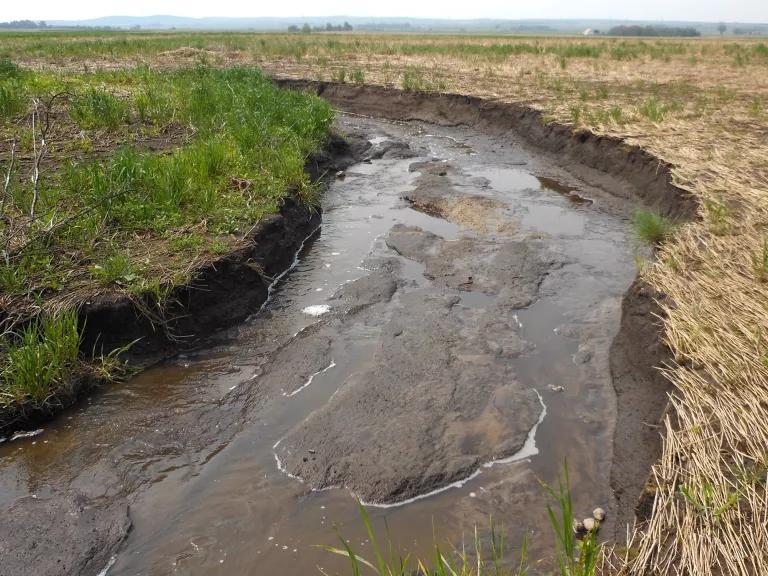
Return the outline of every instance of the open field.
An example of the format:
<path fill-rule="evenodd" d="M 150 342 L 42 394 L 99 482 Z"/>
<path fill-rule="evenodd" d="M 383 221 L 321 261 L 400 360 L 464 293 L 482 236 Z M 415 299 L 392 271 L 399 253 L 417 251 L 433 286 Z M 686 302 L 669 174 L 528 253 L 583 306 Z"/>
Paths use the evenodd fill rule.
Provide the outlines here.
<path fill-rule="evenodd" d="M 3 65 L 0 95 L 3 170 L 8 164 L 15 126 L 19 134 L 17 158 L 24 173 L 18 175 L 15 221 L 35 221 L 43 228 L 108 201 L 110 213 L 99 212 L 56 243 L 76 274 L 63 275 L 59 266 L 36 257 L 22 268 L 6 265 L 0 278 L 7 301 L 29 300 L 28 285 L 68 300 L 71 288 L 109 284 L 131 291 L 153 280 L 183 274 L 189 262 L 212 253 L 246 222 L 275 209 L 275 201 L 293 185 L 309 193 L 302 170 L 304 155 L 316 145 L 330 123 L 330 111 L 313 99 L 301 100 L 312 120 L 291 139 L 289 154 L 271 155 L 269 143 L 260 145 L 267 157 L 256 164 L 243 151 L 249 131 L 218 131 L 223 122 L 209 123 L 211 105 L 220 121 L 239 111 L 238 87 L 255 84 L 268 94 L 259 75 L 241 70 L 215 71 L 219 68 L 258 66 L 274 77 L 395 86 L 404 90 L 464 93 L 494 101 L 521 103 L 543 112 L 545 119 L 599 134 L 617 136 L 671 164 L 675 184 L 697 197 L 699 219 L 673 227 L 651 262 L 640 263 L 645 281 L 665 294 L 665 337 L 676 361 L 663 369 L 676 388 L 663 428 L 663 453 L 649 480 L 656 501 L 650 519 L 635 536 L 624 571 L 631 574 L 760 574 L 768 563 L 768 191 L 768 42 L 763 40 L 697 39 L 690 40 L 564 39 L 441 36 L 194 34 L 38 34 L 4 34 L 0 54 L 14 62 Z M 64 130 L 56 149 L 69 146 L 69 158 L 115 148 L 110 142 L 131 138 L 134 146 L 105 163 L 83 164 L 62 172 L 65 197 L 42 197 L 36 211 L 46 217 L 29 218 L 34 190 L 28 175 L 38 144 L 20 114 L 31 111 L 21 96 L 37 85 L 50 86 L 49 93 L 60 92 L 69 77 L 66 120 L 53 124 Z M 123 182 L 138 165 L 147 191 L 154 178 L 171 178 L 189 167 L 188 154 L 216 158 L 221 161 L 194 176 L 218 187 L 228 202 L 157 200 L 143 193 L 138 213 L 133 195 L 114 205 L 109 186 L 99 192 L 96 182 Z M 194 93 L 185 82 L 201 73 L 223 107 L 179 96 Z M 232 172 L 272 192 L 253 200 L 228 188 Z M 153 252 L 169 253 L 154 268 L 146 263 L 144 233 L 158 240 Z M 177 153 L 150 151 L 163 129 L 174 144 L 186 143 Z M 276 126 L 292 125 L 288 109 L 276 115 Z M 646 233 L 658 239 L 660 225 L 645 222 Z M 13 235 L 13 241 L 25 246 L 27 234 Z M 190 256 L 173 261 L 183 248 Z"/>

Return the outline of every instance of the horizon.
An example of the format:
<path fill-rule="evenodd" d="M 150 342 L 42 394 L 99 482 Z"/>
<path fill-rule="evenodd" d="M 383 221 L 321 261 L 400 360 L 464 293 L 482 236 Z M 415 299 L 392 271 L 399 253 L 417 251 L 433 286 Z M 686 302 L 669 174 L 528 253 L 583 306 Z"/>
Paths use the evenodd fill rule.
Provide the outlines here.
<path fill-rule="evenodd" d="M 66 5 L 52 0 L 41 0 L 33 6 L 16 4 L 0 8 L 0 21 L 26 20 L 41 21 L 77 21 L 110 18 L 138 18 L 171 17 L 197 19 L 238 19 L 365 18 L 455 20 L 505 20 L 514 21 L 537 20 L 595 20 L 699 22 L 705 23 L 730 22 L 765 24 L 768 20 L 768 8 L 763 0 L 737 0 L 726 2 L 719 0 L 679 0 L 673 3 L 662 0 L 648 0 L 640 5 L 624 6 L 602 0 L 584 0 L 575 6 L 566 0 L 542 0 L 535 5 L 500 2 L 493 0 L 477 0 L 471 7 L 446 5 L 430 0 L 415 5 L 404 0 L 392 0 L 384 6 L 368 6 L 347 0 L 330 0 L 320 3 L 303 0 L 288 0 L 279 6 L 260 6 L 257 14 L 247 14 L 252 8 L 237 0 L 219 0 L 215 13 L 210 10 L 210 5 L 179 0 L 135 0 L 131 2 L 117 1 L 74 0 Z"/>
<path fill-rule="evenodd" d="M 190 16 L 170 13 L 142 14 L 138 15 L 122 13 L 74 19 L 60 18 L 39 19 L 33 18 L 18 18 L 13 20 L 22 20 L 64 22 L 92 21 L 106 19 L 134 19 L 175 18 L 201 21 L 208 20 L 274 20 L 278 21 L 299 20 L 345 19 L 354 20 L 400 20 L 423 21 L 473 22 L 488 21 L 511 22 L 578 22 L 582 21 L 599 22 L 608 22 L 667 23 L 684 22 L 709 24 L 728 23 L 768 24 L 768 19 L 751 21 L 718 19 L 710 20 L 695 19 L 631 18 L 607 17 L 570 17 L 566 18 L 546 17 L 513 18 L 505 17 L 490 17 L 410 16 L 395 15 L 387 16 L 362 16 L 347 14 L 289 15 L 265 16 L 222 16 L 218 15 L 204 16 Z"/>

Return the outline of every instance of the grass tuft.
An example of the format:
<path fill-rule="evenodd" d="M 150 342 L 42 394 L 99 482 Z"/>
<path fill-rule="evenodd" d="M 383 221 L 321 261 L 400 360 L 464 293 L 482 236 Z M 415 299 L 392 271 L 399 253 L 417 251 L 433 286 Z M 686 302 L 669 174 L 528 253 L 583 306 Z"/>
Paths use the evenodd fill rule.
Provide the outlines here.
<path fill-rule="evenodd" d="M 636 237 L 643 242 L 650 245 L 657 245 L 663 242 L 674 230 L 675 226 L 673 221 L 663 216 L 647 210 L 639 210 L 634 213 L 633 226 Z"/>
<path fill-rule="evenodd" d="M 73 370 L 78 359 L 80 339 L 76 312 L 71 311 L 52 316 L 45 316 L 29 323 L 17 337 L 6 337 L 2 343 L 5 354 L 2 371 L 0 377 L 2 384 L 0 388 L 0 407 L 20 406 L 43 407 L 59 387 L 69 385 Z"/>

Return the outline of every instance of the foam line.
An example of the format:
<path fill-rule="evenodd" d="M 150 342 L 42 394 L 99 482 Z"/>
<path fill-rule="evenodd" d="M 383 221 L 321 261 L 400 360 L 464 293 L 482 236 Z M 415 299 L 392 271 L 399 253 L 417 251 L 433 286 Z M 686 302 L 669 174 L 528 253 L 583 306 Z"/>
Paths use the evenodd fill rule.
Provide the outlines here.
<path fill-rule="evenodd" d="M 260 307 L 256 314 L 261 313 L 267 304 L 271 301 L 274 290 L 281 279 L 298 265 L 300 261 L 299 256 L 308 240 L 315 236 L 321 229 L 322 225 L 318 225 L 309 235 L 304 238 L 294 256 L 292 263 L 286 269 L 273 279 L 273 280 L 269 285 L 267 289 L 267 297 Z"/>
<path fill-rule="evenodd" d="M 297 394 L 309 386 L 310 386 L 314 378 L 319 375 L 324 373 L 332 368 L 336 366 L 334 360 L 332 359 L 330 364 L 325 368 L 312 374 L 307 381 L 307 382 L 297 389 L 289 393 L 283 392 L 283 396 L 291 397 Z"/>

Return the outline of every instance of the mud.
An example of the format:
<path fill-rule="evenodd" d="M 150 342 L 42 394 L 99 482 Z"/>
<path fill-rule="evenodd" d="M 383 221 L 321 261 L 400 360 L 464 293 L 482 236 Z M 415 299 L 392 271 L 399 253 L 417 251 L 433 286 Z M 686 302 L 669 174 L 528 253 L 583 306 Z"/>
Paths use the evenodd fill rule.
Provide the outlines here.
<path fill-rule="evenodd" d="M 416 182 L 416 187 L 404 197 L 416 209 L 444 218 L 462 226 L 483 233 L 490 231 L 501 232 L 513 232 L 513 223 L 503 215 L 504 203 L 486 196 L 462 194 L 453 189 L 447 178 L 449 172 L 455 173 L 455 169 L 452 165 L 439 161 L 413 163 L 409 167 L 409 171 L 422 173 Z"/>
<path fill-rule="evenodd" d="M 111 552 L 127 536 L 130 526 L 127 506 L 122 502 L 109 502 L 97 503 L 77 493 L 55 498 L 28 496 L 4 511 L 4 519 L 0 526 L 0 556 L 3 560 L 0 570 L 1 575 L 35 574 L 42 576 L 52 576 L 64 574 L 94 574 L 99 572 L 110 562 Z M 18 534 L 19 525 L 12 519 L 23 515 L 23 534 Z M 21 538 L 26 541 L 27 545 L 18 545 Z"/>
<path fill-rule="evenodd" d="M 577 515 L 602 505 L 610 513 L 601 535 L 622 534 L 636 484 L 630 474 L 619 478 L 613 456 L 630 460 L 642 427 L 623 436 L 615 419 L 654 416 L 625 411 L 635 402 L 645 403 L 646 381 L 655 375 L 643 352 L 631 347 L 636 334 L 652 344 L 650 295 L 632 292 L 622 306 L 622 297 L 634 277 L 634 246 L 627 234 L 632 183 L 599 170 L 563 168 L 508 133 L 344 117 L 339 126 L 366 162 L 349 166 L 323 199 L 323 228 L 301 249 L 292 272 L 266 291 L 271 296 L 237 327 L 211 335 L 198 348 L 152 367 L 125 384 L 108 388 L 46 426 L 41 435 L 0 444 L 0 508 L 3 514 L 3 545 L 13 551 L 0 573 L 27 573 L 32 559 L 39 573 L 163 574 L 308 573 L 321 566 L 330 573 L 344 573 L 345 564 L 313 546 L 335 543 L 332 522 L 364 553 L 367 539 L 350 493 L 364 498 L 377 528 L 387 521 L 403 550 L 428 556 L 434 526 L 456 546 L 492 513 L 509 527 L 512 546 L 529 535 L 532 562 L 546 573 L 551 547 L 540 480 L 553 483 L 565 457 L 569 462 Z M 494 215 L 494 225 L 483 228 L 450 207 L 463 204 Z M 428 101 L 407 113 L 446 110 Z M 45 525 L 46 538 L 27 538 Z M 222 301 L 222 315 L 239 305 Z M 363 90 L 357 104 L 369 105 Z M 318 165 L 316 174 L 334 174 Z M 612 494 L 623 481 L 624 493 Z"/>
<path fill-rule="evenodd" d="M 663 341 L 662 312 L 659 302 L 663 302 L 665 295 L 651 289 L 637 279 L 628 290 L 622 304 L 621 327 L 611 346 L 611 375 L 617 396 L 618 420 L 623 424 L 616 429 L 614 444 L 614 465 L 610 476 L 618 504 L 618 526 L 632 525 L 636 515 L 639 521 L 645 521 L 649 515 L 652 504 L 643 492 L 651 467 L 658 459 L 661 453 L 660 437 L 661 431 L 660 424 L 668 403 L 668 394 L 672 392 L 672 386 L 659 369 L 670 362 L 671 353 Z M 615 537 L 620 541 L 624 535 L 619 531 Z"/>
<path fill-rule="evenodd" d="M 517 326 L 495 321 L 496 313 L 473 314 L 461 306 L 459 295 L 420 290 L 405 295 L 389 322 L 383 326 L 371 367 L 353 374 L 342 383 L 330 401 L 281 442 L 275 453 L 287 472 L 308 482 L 312 488 L 346 487 L 368 503 L 390 503 L 406 500 L 468 477 L 483 463 L 510 456 L 522 448 L 542 409 L 535 392 L 520 385 L 507 358 L 518 356 L 526 346 L 516 333 Z"/>

